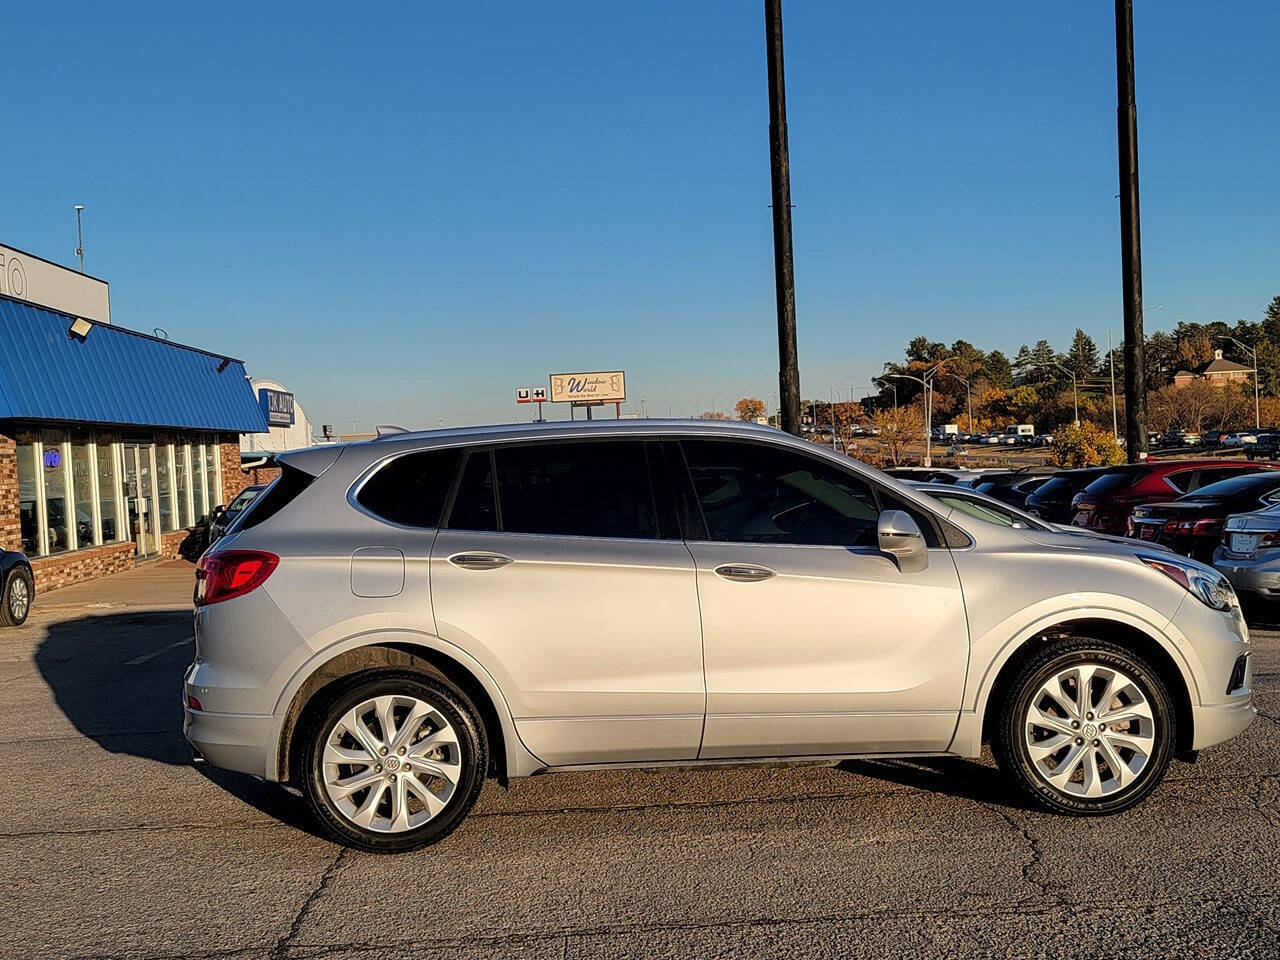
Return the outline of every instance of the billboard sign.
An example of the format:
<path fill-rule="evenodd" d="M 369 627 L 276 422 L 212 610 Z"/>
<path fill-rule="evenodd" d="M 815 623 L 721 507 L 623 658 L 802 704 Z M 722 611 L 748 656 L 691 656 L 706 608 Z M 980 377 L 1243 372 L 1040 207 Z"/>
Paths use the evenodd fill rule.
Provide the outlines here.
<path fill-rule="evenodd" d="M 611 372 L 595 372 L 554 374 L 550 376 L 550 402 L 570 402 L 586 404 L 624 402 L 626 398 L 624 372 L 619 371 Z"/>
<path fill-rule="evenodd" d="M 259 404 L 266 418 L 269 427 L 284 426 L 291 426 L 295 424 L 294 394 L 266 388 L 259 388 Z"/>

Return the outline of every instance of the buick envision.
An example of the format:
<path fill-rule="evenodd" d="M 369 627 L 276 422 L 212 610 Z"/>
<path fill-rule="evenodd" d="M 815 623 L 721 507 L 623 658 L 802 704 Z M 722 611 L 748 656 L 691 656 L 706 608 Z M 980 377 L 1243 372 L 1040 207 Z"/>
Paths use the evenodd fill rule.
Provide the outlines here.
<path fill-rule="evenodd" d="M 484 780 L 587 767 L 939 755 L 978 756 L 987 740 L 1010 782 L 1026 796 L 1061 814 L 1097 815 L 1129 808 L 1157 786 L 1170 761 L 1235 735 L 1253 719 L 1249 638 L 1234 592 L 1214 569 L 1162 550 L 995 522 L 953 508 L 846 457 L 766 427 L 682 421 L 596 421 L 434 431 L 280 454 L 281 476 L 240 515 L 198 565 L 195 657 L 183 683 L 184 733 L 196 751 L 212 764 L 300 786 L 321 826 L 340 843 L 380 852 L 412 849 L 445 837 L 471 809 Z"/>

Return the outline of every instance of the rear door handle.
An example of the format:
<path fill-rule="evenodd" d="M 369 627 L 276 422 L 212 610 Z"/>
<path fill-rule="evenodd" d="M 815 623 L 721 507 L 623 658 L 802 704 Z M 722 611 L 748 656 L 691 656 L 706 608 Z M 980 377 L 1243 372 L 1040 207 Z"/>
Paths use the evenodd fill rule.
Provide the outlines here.
<path fill-rule="evenodd" d="M 464 569 L 479 570 L 485 570 L 496 569 L 511 563 L 513 559 L 504 555 L 489 553 L 460 553 L 449 558 L 449 562 Z"/>
<path fill-rule="evenodd" d="M 714 572 L 722 578 L 737 582 L 756 582 L 766 580 L 776 576 L 776 572 L 766 567 L 747 564 L 724 564 L 715 568 Z"/>

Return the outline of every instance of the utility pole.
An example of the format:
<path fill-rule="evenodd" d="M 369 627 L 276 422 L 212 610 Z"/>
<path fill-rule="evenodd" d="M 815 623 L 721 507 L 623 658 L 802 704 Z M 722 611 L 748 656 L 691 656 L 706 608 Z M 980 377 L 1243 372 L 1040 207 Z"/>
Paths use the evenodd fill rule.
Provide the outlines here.
<path fill-rule="evenodd" d="M 1118 105 L 1117 114 L 1122 261 L 1124 294 L 1124 376 L 1126 395 L 1126 453 L 1130 463 L 1146 460 L 1148 441 L 1146 422 L 1146 403 L 1141 265 L 1140 216 L 1132 0 L 1115 0 Z"/>
<path fill-rule="evenodd" d="M 79 260 L 79 271 L 84 274 L 84 257 L 81 216 L 84 206 L 81 204 L 76 204 L 74 208 L 76 212 L 77 224 L 77 245 L 75 253 Z"/>
<path fill-rule="evenodd" d="M 1112 339 L 1112 332 L 1110 328 L 1108 330 L 1108 354 L 1110 370 L 1110 378 L 1113 413 L 1113 435 L 1118 442 L 1119 439 L 1117 404 L 1114 363 L 1114 349 Z"/>
<path fill-rule="evenodd" d="M 800 436 L 800 403 L 794 284 L 788 140 L 785 99 L 781 0 L 764 0 L 767 49 L 770 124 L 770 146 L 775 277 L 779 348 L 779 380 L 782 430 Z"/>

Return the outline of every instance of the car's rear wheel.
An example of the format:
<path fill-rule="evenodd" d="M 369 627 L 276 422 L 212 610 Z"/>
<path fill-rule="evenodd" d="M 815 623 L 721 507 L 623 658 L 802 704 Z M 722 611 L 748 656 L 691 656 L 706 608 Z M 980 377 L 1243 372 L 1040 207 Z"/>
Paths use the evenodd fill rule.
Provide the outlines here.
<path fill-rule="evenodd" d="M 1118 812 L 1140 802 L 1162 779 L 1170 762 L 1176 737 L 1176 720 L 1169 695 L 1157 673 L 1140 657 L 1116 644 L 1085 638 L 1065 638 L 1048 643 L 1025 663 L 1007 689 L 993 745 L 998 764 L 1028 797 L 1056 812 L 1078 815 L 1095 815 Z"/>
<path fill-rule="evenodd" d="M 304 790 L 322 828 L 338 843 L 375 852 L 405 852 L 434 843 L 455 829 L 473 806 L 482 787 L 487 760 L 483 728 L 474 707 L 463 693 L 440 679 L 407 672 L 374 674 L 340 687 L 312 717 L 306 729 Z"/>
<path fill-rule="evenodd" d="M 27 620 L 34 597 L 34 590 L 31 577 L 25 570 L 16 568 L 11 571 L 0 592 L 0 625 L 11 626 L 20 626 Z"/>

